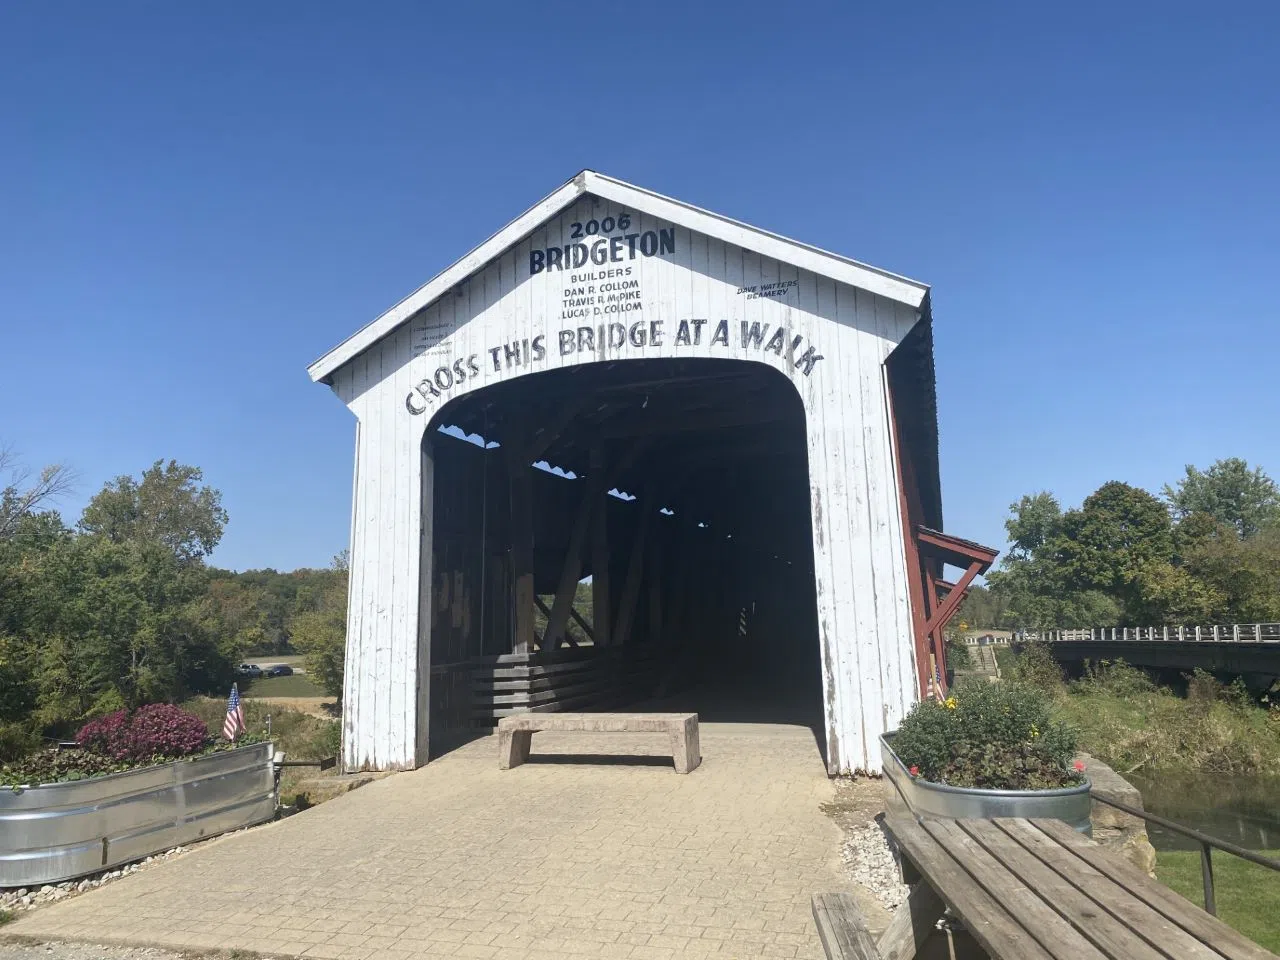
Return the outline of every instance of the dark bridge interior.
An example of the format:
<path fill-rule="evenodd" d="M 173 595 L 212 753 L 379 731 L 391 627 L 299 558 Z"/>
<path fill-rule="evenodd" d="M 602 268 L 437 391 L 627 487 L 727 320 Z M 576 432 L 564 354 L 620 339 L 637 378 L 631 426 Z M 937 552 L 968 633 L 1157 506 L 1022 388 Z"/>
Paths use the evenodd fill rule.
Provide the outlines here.
<path fill-rule="evenodd" d="M 492 726 L 499 716 L 519 710 L 605 710 L 661 696 L 669 709 L 697 709 L 705 720 L 768 720 L 820 725 L 822 715 L 804 409 L 789 379 L 764 364 L 726 360 L 631 360 L 592 363 L 526 376 L 458 398 L 436 414 L 425 442 L 433 464 L 433 542 L 431 644 L 431 737 L 435 753 L 459 732 Z"/>

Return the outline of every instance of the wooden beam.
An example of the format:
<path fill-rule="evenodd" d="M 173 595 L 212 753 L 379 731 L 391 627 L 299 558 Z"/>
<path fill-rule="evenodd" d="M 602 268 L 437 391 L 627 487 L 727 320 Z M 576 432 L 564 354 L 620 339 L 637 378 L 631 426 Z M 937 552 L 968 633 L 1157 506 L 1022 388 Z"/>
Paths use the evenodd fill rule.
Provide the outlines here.
<path fill-rule="evenodd" d="M 514 617 L 512 651 L 518 654 L 531 653 L 535 644 L 534 623 L 535 602 L 534 573 L 534 537 L 532 511 L 532 473 L 526 447 L 513 444 L 506 446 L 511 517 L 510 527 Z"/>
<path fill-rule="evenodd" d="M 963 600 L 968 587 L 981 570 L 983 564 L 979 561 L 974 561 L 956 585 L 956 589 L 951 590 L 940 602 L 926 624 L 926 633 L 931 635 L 943 628 L 958 608 Z"/>
<path fill-rule="evenodd" d="M 660 640 L 662 632 L 663 547 L 660 530 L 655 530 L 653 545 L 649 552 L 649 608 L 648 612 L 649 626 L 649 640 L 656 643 Z M 659 522 L 655 517 L 650 522 Z"/>
<path fill-rule="evenodd" d="M 586 400 L 579 399 L 575 402 L 565 403 L 555 419 L 537 430 L 527 444 L 526 455 L 531 463 L 541 458 L 549 448 L 562 434 L 586 405 Z"/>
<path fill-rule="evenodd" d="M 663 435 L 704 430 L 713 430 L 747 426 L 754 426 L 782 421 L 789 418 L 785 412 L 775 409 L 763 411 L 750 412 L 738 410 L 706 417 L 675 417 L 662 419 L 642 420 L 632 425 L 608 427 L 603 435 L 607 438 L 616 438 L 640 436 Z"/>
<path fill-rule="evenodd" d="M 571 607 L 570 614 L 573 619 L 585 633 L 590 640 L 595 641 L 595 634 L 592 625 L 587 622 L 575 608 Z"/>
<path fill-rule="evenodd" d="M 923 566 L 915 533 L 923 514 L 918 484 L 910 451 L 903 449 L 903 439 L 899 428 L 893 388 L 890 382 L 888 393 L 891 435 L 896 465 L 899 506 L 904 541 L 908 588 L 913 630 L 913 645 L 919 696 L 926 697 L 928 689 L 928 635 L 925 629 L 930 610 L 929 602 L 934 596 L 927 597 L 923 580 Z"/>
<path fill-rule="evenodd" d="M 876 942 L 883 960 L 913 960 L 935 930 L 937 921 L 945 914 L 945 904 L 926 882 L 920 881 L 912 888 L 906 901 L 895 910 L 891 923 Z"/>
<path fill-rule="evenodd" d="M 611 638 L 609 554 L 607 509 L 609 496 L 606 492 L 595 496 L 595 516 L 591 525 L 592 547 L 592 570 L 593 624 L 595 632 L 595 643 L 599 646 L 609 646 Z M 599 441 L 593 445 L 590 454 L 590 472 L 604 474 L 606 467 L 603 443 Z"/>
<path fill-rule="evenodd" d="M 593 513 L 599 493 L 598 485 L 589 481 L 576 513 L 552 609 L 548 614 L 547 638 L 553 644 L 558 643 L 561 638 L 566 636 L 566 630 L 581 575 L 583 549 Z"/>
<path fill-rule="evenodd" d="M 641 499 L 639 515 L 615 625 L 613 642 L 618 645 L 625 645 L 630 637 L 640 591 L 648 528 L 656 508 L 654 489 L 650 487 Z"/>
<path fill-rule="evenodd" d="M 812 912 L 819 937 L 828 960 L 882 960 L 881 954 L 867 927 L 861 912 L 852 896 L 846 893 L 815 894 L 812 898 Z"/>
<path fill-rule="evenodd" d="M 545 653 L 556 649 L 560 639 L 564 640 L 569 646 L 574 648 L 578 647 L 578 643 L 572 636 L 566 635 L 562 638 L 552 638 L 549 626 L 552 614 L 540 597 L 535 594 L 535 604 L 548 620 L 548 628 L 540 639 L 539 648 Z"/>
<path fill-rule="evenodd" d="M 581 573 L 583 548 L 597 500 L 615 484 L 617 475 L 630 466 L 649 443 L 645 440 L 638 440 L 632 444 L 622 458 L 610 469 L 594 469 L 588 476 L 584 493 L 576 514 L 551 614 L 549 614 L 547 634 L 550 641 L 557 642 L 564 637 Z"/>

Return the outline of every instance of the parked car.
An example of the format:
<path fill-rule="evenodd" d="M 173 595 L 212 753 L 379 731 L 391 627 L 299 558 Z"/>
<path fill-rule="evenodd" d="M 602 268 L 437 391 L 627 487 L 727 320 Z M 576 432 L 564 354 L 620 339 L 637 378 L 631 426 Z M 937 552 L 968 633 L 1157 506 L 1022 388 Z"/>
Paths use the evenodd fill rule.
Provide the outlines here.
<path fill-rule="evenodd" d="M 277 664 L 266 669 L 266 675 L 271 677 L 288 676 L 293 675 L 294 671 L 292 667 L 284 664 Z"/>
<path fill-rule="evenodd" d="M 256 664 L 244 663 L 238 666 L 238 673 L 242 676 L 252 679 L 256 679 L 263 676 L 263 670 Z"/>

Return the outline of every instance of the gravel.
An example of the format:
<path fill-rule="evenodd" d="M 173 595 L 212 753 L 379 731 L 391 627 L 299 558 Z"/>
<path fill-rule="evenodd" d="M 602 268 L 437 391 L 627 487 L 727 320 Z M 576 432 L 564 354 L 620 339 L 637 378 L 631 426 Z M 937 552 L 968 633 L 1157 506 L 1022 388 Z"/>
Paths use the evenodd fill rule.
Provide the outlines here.
<path fill-rule="evenodd" d="M 156 948 L 142 947 L 110 946 L 55 941 L 35 944 L 19 943 L 0 943 L 0 960 L 187 960 L 199 955 L 179 953 Z"/>
<path fill-rule="evenodd" d="M 153 863 L 173 858 L 186 851 L 186 847 L 181 846 L 130 864 L 121 866 L 80 879 L 28 888 L 0 888 L 0 910 L 16 914 L 47 903 L 52 903 L 120 879 L 138 871 Z"/>
<path fill-rule="evenodd" d="M 892 910 L 906 899 L 910 888 L 901 883 L 900 859 L 878 818 L 865 826 L 847 830 L 842 847 L 842 860 L 851 879 L 872 891 L 885 907 Z"/>

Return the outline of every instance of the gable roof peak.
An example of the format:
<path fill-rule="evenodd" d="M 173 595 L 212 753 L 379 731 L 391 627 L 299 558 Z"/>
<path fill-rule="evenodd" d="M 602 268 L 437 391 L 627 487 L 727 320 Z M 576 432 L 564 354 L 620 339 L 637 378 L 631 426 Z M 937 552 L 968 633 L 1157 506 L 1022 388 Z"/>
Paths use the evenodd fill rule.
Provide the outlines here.
<path fill-rule="evenodd" d="M 920 309 L 928 296 L 927 285 L 688 204 L 589 169 L 585 168 L 439 274 L 307 367 L 312 381 L 326 381 L 339 368 L 393 332 L 419 312 L 586 194 L 594 195 L 759 254 Z"/>

